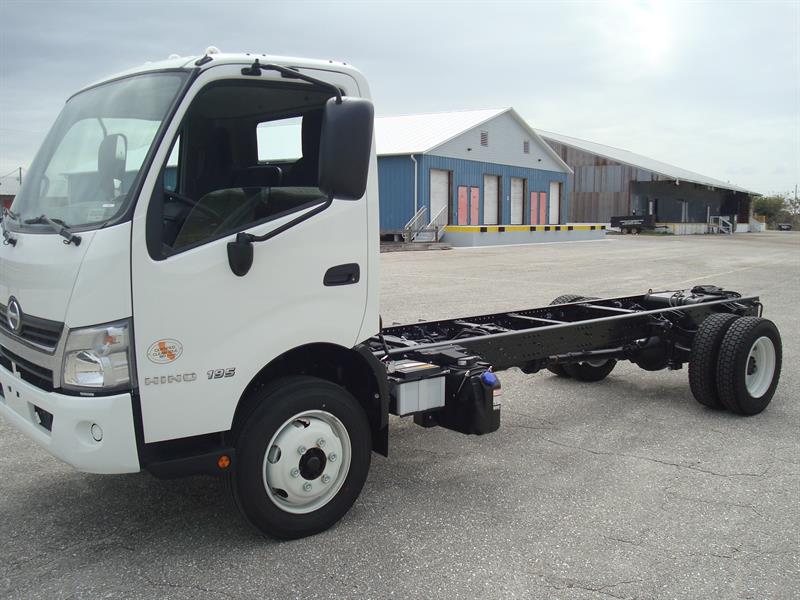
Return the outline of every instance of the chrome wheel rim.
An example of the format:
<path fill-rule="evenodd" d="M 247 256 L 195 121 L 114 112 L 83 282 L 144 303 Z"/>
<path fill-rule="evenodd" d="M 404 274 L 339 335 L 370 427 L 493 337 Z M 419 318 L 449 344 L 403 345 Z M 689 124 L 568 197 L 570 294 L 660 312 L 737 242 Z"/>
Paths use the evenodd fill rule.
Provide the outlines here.
<path fill-rule="evenodd" d="M 292 514 L 307 514 L 324 506 L 334 498 L 341 488 L 348 474 L 352 456 L 350 438 L 344 425 L 337 417 L 325 411 L 314 410 L 300 413 L 287 420 L 277 431 L 268 444 L 263 461 L 263 484 L 269 498 L 280 509 Z"/>
<path fill-rule="evenodd" d="M 745 366 L 745 381 L 747 390 L 751 397 L 758 398 L 764 395 L 772 384 L 776 365 L 776 354 L 774 345 L 770 337 L 760 336 L 751 346 Z"/>

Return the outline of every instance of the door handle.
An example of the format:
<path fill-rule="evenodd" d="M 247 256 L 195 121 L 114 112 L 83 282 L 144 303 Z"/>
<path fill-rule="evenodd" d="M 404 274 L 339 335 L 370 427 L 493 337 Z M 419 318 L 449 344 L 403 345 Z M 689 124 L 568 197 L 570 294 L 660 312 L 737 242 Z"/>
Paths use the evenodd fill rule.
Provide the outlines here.
<path fill-rule="evenodd" d="M 360 266 L 356 263 L 350 263 L 332 267 L 327 270 L 324 277 L 323 282 L 325 286 L 337 286 L 354 284 L 359 282 L 360 278 Z"/>

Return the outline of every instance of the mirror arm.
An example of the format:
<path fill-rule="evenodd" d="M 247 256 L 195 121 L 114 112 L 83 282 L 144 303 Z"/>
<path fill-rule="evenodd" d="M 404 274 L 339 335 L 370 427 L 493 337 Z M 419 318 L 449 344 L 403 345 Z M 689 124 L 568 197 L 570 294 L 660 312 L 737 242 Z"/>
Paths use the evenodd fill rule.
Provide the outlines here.
<path fill-rule="evenodd" d="M 260 236 L 256 236 L 245 232 L 239 232 L 233 242 L 229 242 L 227 246 L 229 265 L 233 273 L 240 277 L 246 275 L 252 266 L 253 258 L 253 243 L 266 241 L 322 212 L 332 205 L 333 198 L 329 197 L 322 204 L 292 220 Z"/>
<path fill-rule="evenodd" d="M 255 76 L 259 76 L 262 70 L 270 70 L 279 72 L 283 77 L 288 78 L 299 79 L 313 84 L 316 86 L 333 91 L 336 96 L 336 104 L 342 104 L 342 94 L 340 89 L 336 86 L 327 82 L 301 73 L 294 68 L 290 68 L 270 63 L 266 64 L 261 64 L 257 58 L 250 67 L 246 67 L 241 70 L 242 75 Z"/>

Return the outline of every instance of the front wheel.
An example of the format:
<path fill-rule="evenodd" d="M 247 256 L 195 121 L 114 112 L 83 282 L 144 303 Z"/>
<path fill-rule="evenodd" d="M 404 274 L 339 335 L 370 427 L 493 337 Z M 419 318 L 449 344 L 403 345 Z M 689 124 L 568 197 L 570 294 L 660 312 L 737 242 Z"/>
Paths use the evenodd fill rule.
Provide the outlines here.
<path fill-rule="evenodd" d="M 237 441 L 237 469 L 232 478 L 232 488 L 238 507 L 249 522 L 264 534 L 281 539 L 294 539 L 316 534 L 332 526 L 350 509 L 364 485 L 371 461 L 371 438 L 369 425 L 363 409 L 354 397 L 341 387 L 327 381 L 311 377 L 292 377 L 277 382 L 260 393 L 258 406 L 243 427 Z"/>

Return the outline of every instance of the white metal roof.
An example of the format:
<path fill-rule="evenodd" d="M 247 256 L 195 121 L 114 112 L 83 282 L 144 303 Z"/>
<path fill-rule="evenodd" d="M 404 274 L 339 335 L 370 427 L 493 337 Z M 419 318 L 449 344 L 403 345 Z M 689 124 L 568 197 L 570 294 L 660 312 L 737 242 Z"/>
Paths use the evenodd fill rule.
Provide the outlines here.
<path fill-rule="evenodd" d="M 537 129 L 540 136 L 546 140 L 551 140 L 593 154 L 599 155 L 614 161 L 645 170 L 651 171 L 672 179 L 704 185 L 751 194 L 760 195 L 759 193 L 710 177 L 622 149 L 601 144 L 565 135 Z"/>
<path fill-rule="evenodd" d="M 414 114 L 377 117 L 375 121 L 377 155 L 404 155 L 424 153 L 485 122 L 506 112 L 508 108 L 471 110 L 449 112 Z"/>
<path fill-rule="evenodd" d="M 378 156 L 406 155 L 427 153 L 462 134 L 505 113 L 510 113 L 523 129 L 547 151 L 567 172 L 572 173 L 571 169 L 561 158 L 512 107 L 483 109 L 433 113 L 426 113 L 376 117 L 375 122 L 376 147 Z"/>

